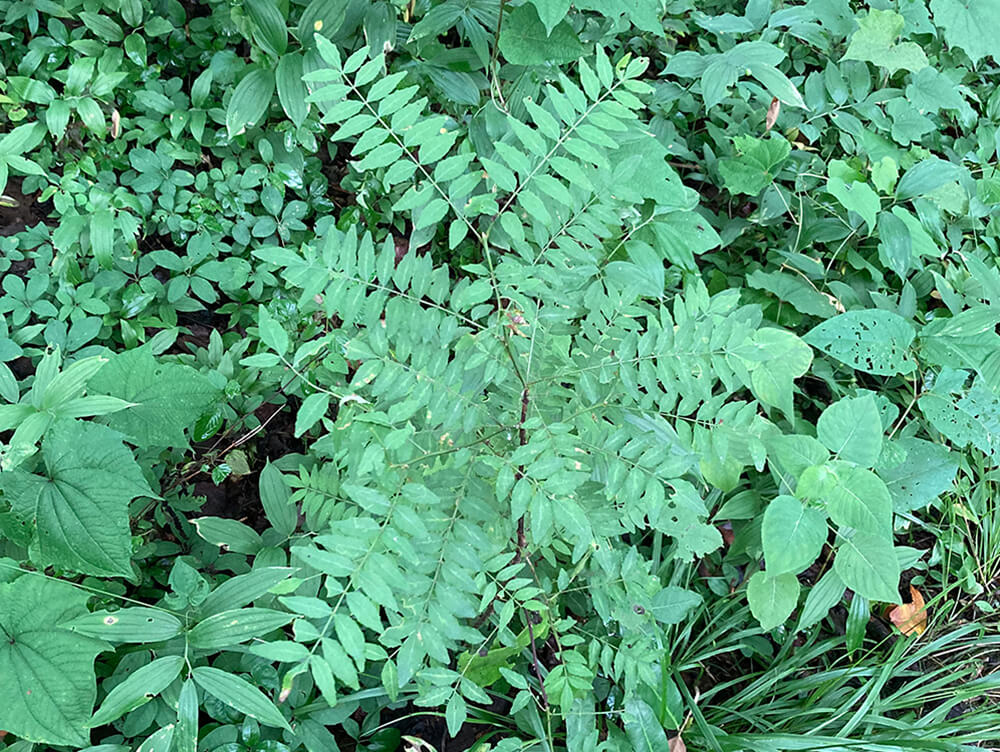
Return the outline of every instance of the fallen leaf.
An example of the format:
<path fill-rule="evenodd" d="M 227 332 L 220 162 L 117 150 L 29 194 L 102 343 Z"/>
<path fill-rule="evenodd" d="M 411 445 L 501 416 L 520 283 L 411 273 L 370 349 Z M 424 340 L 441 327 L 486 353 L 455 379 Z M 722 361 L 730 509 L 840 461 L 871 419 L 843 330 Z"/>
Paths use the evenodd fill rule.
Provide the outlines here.
<path fill-rule="evenodd" d="M 890 611 L 889 617 L 893 624 L 905 635 L 913 634 L 922 635 L 926 628 L 927 614 L 923 597 L 919 591 L 910 585 L 911 603 L 899 605 Z"/>
<path fill-rule="evenodd" d="M 781 104 L 778 98 L 774 97 L 771 102 L 767 111 L 765 120 L 766 132 L 770 130 L 774 125 L 780 112 Z"/>
<path fill-rule="evenodd" d="M 678 735 L 668 740 L 668 752 L 686 752 L 686 746 L 680 735 Z"/>

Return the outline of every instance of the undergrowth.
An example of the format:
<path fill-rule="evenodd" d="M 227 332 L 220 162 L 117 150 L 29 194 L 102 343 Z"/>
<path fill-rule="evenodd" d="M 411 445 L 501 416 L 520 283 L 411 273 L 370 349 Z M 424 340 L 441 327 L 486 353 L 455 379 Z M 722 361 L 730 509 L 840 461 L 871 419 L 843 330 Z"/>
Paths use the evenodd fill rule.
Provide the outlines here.
<path fill-rule="evenodd" d="M 999 747 L 997 610 L 1000 554 L 996 461 L 1000 454 L 1000 278 L 998 258 L 1000 5 L 994 0 L 748 2 L 507 0 L 0 0 L 0 187 L 3 191 L 0 275 L 0 746 L 116 752 L 399 750 L 715 750 L 963 750 Z"/>

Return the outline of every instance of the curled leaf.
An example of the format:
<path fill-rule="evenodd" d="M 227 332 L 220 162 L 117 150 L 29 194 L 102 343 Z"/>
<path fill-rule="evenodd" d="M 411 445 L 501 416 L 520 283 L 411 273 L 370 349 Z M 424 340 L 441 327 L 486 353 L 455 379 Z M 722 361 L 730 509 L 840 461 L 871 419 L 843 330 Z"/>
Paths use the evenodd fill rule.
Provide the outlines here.
<path fill-rule="evenodd" d="M 769 131 L 774 125 L 780 112 L 781 106 L 780 100 L 776 97 L 773 97 L 767 111 L 765 121 L 766 129 L 764 130 Z"/>
<path fill-rule="evenodd" d="M 905 635 L 915 633 L 921 636 L 926 628 L 927 613 L 925 607 L 925 603 L 922 595 L 916 588 L 910 585 L 911 603 L 907 603 L 897 606 L 890 611 L 889 617 L 893 624 Z"/>

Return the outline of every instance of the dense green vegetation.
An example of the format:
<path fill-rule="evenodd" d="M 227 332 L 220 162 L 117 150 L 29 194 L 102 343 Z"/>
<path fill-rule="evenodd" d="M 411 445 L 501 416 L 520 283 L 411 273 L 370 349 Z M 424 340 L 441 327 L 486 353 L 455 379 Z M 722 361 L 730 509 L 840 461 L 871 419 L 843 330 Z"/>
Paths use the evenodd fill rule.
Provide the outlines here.
<path fill-rule="evenodd" d="M 0 749 L 132 752 L 545 750 L 550 752 L 860 750 L 970 750 L 1000 745 L 1000 638 L 996 629 L 1000 595 L 1000 174 L 1000 0 L 749 0 L 254 0 L 0 0 L 0 730 Z"/>

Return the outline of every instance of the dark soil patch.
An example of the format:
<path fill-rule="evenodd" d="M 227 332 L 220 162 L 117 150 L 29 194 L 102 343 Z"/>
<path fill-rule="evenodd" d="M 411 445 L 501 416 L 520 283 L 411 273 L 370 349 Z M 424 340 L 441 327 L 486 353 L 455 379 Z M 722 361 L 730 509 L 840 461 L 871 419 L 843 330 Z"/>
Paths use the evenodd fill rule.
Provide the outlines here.
<path fill-rule="evenodd" d="M 45 220 L 49 210 L 44 206 L 38 203 L 35 196 L 25 196 L 22 191 L 22 179 L 12 176 L 8 180 L 7 184 L 3 191 L 3 195 L 10 200 L 2 203 L 14 203 L 14 206 L 0 205 L 0 236 L 12 236 Z"/>
<path fill-rule="evenodd" d="M 274 460 L 289 453 L 303 453 L 305 448 L 303 442 L 294 436 L 294 412 L 274 405 L 266 404 L 257 409 L 255 415 L 265 427 L 249 440 L 236 447 L 244 452 L 251 467 L 251 473 L 237 477 L 231 477 L 217 486 L 209 478 L 204 476 L 195 482 L 193 492 L 196 496 L 204 496 L 206 500 L 200 514 L 239 520 L 261 533 L 270 526 L 261 504 L 259 492 L 259 475 L 269 459 Z M 194 446 L 196 452 L 213 453 L 220 461 L 224 459 L 228 448 L 240 440 L 240 436 L 231 436 L 222 441 L 214 440 L 210 446 Z"/>

